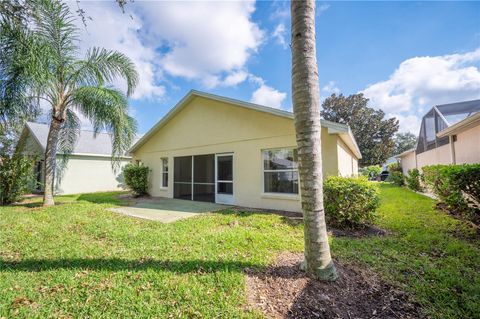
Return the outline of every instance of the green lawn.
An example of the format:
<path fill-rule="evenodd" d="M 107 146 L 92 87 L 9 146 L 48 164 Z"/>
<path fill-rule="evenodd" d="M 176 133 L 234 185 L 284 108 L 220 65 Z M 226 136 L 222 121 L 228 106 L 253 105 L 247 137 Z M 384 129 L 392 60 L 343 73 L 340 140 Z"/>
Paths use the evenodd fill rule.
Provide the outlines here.
<path fill-rule="evenodd" d="M 33 204 L 0 208 L 0 317 L 40 318 L 51 317 L 134 317 L 138 318 L 193 317 L 262 317 L 259 313 L 245 311 L 244 282 L 243 268 L 248 267 L 260 267 L 269 263 L 279 251 L 302 251 L 302 225 L 296 226 L 275 215 L 225 212 L 196 217 L 171 224 L 162 224 L 119 215 L 105 210 L 119 203 L 114 193 L 59 197 L 59 206 L 45 209 Z M 480 307 L 480 249 L 477 241 L 459 238 L 472 235 L 458 221 L 433 209 L 433 200 L 390 185 L 381 185 L 382 204 L 379 213 L 378 225 L 391 231 L 392 235 L 381 238 L 357 239 L 332 238 L 333 258 L 366 265 L 381 274 L 383 278 L 401 287 L 415 298 L 433 318 L 464 318 L 478 316 Z"/>

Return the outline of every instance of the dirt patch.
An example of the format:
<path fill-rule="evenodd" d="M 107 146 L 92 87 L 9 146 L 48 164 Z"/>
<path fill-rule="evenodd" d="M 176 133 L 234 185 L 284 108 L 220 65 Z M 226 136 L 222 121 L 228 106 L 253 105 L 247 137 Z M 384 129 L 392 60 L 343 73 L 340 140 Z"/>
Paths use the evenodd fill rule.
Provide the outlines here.
<path fill-rule="evenodd" d="M 376 226 L 372 225 L 368 225 L 364 227 L 359 229 L 339 229 L 330 227 L 329 233 L 335 237 L 341 237 L 360 238 L 376 236 L 385 236 L 390 234 L 389 232 Z"/>
<path fill-rule="evenodd" d="M 379 279 L 376 275 L 362 268 L 344 264 L 336 263 L 337 268 L 340 273 L 340 277 L 335 283 L 325 283 L 310 278 L 298 267 L 303 258 L 303 254 L 284 253 L 279 256 L 275 264 L 262 271 L 247 269 L 246 289 L 249 306 L 262 312 L 269 318 L 390 318 L 425 318 L 420 311 L 418 304 L 411 301 L 405 293 Z"/>

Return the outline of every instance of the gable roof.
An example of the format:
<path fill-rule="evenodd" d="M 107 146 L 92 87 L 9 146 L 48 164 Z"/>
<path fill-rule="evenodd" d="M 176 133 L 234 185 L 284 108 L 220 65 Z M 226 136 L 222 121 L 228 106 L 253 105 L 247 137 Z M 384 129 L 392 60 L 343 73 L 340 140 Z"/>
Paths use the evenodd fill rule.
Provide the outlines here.
<path fill-rule="evenodd" d="M 196 97 L 201 97 L 212 100 L 226 103 L 252 110 L 271 114 L 282 117 L 288 118 L 293 120 L 294 116 L 292 112 L 287 111 L 230 98 L 195 90 L 191 90 L 158 122 L 131 147 L 129 151 L 131 153 L 135 152 L 138 148 L 144 144 L 148 139 L 165 125 L 191 101 Z M 361 153 L 349 126 L 347 125 L 333 122 L 321 119 L 321 125 L 328 129 L 329 134 L 338 134 L 359 160 L 361 157 Z"/>
<path fill-rule="evenodd" d="M 95 134 L 95 132 L 87 130 L 81 130 L 73 151 L 71 155 L 82 155 L 86 156 L 90 155 L 94 156 L 111 157 L 112 151 L 112 143 L 111 134 L 107 133 L 99 133 Z M 45 151 L 46 147 L 49 130 L 49 126 L 46 124 L 30 122 L 27 122 L 23 131 L 27 130 L 40 146 L 43 152 Z"/>

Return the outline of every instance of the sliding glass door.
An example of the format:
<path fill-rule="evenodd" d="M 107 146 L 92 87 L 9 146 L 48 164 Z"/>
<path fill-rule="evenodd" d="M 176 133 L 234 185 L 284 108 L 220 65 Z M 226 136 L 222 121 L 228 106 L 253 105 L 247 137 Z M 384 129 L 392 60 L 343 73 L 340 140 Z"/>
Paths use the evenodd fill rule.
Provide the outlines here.
<path fill-rule="evenodd" d="M 198 201 L 215 202 L 215 154 L 209 154 L 207 155 L 201 155 L 178 157 L 174 157 L 174 198 L 193 200 Z"/>
<path fill-rule="evenodd" d="M 193 174 L 194 178 L 193 183 L 193 200 L 198 201 L 211 202 L 215 202 L 215 161 L 214 163 L 215 155 L 210 153 L 209 155 L 205 155 L 193 156 L 194 165 Z"/>

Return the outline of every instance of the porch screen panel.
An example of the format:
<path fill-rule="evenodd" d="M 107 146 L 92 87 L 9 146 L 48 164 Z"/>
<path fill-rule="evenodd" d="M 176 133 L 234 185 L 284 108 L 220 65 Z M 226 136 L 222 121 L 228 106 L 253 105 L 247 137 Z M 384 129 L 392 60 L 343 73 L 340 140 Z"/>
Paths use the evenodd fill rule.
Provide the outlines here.
<path fill-rule="evenodd" d="M 174 157 L 174 198 L 184 199 L 191 200 L 192 198 L 192 156 L 186 156 L 184 157 Z"/>
<path fill-rule="evenodd" d="M 207 155 L 198 155 L 194 156 L 193 183 L 193 187 L 194 191 L 193 196 L 193 200 L 198 201 L 215 202 L 215 154 L 209 154 Z"/>

